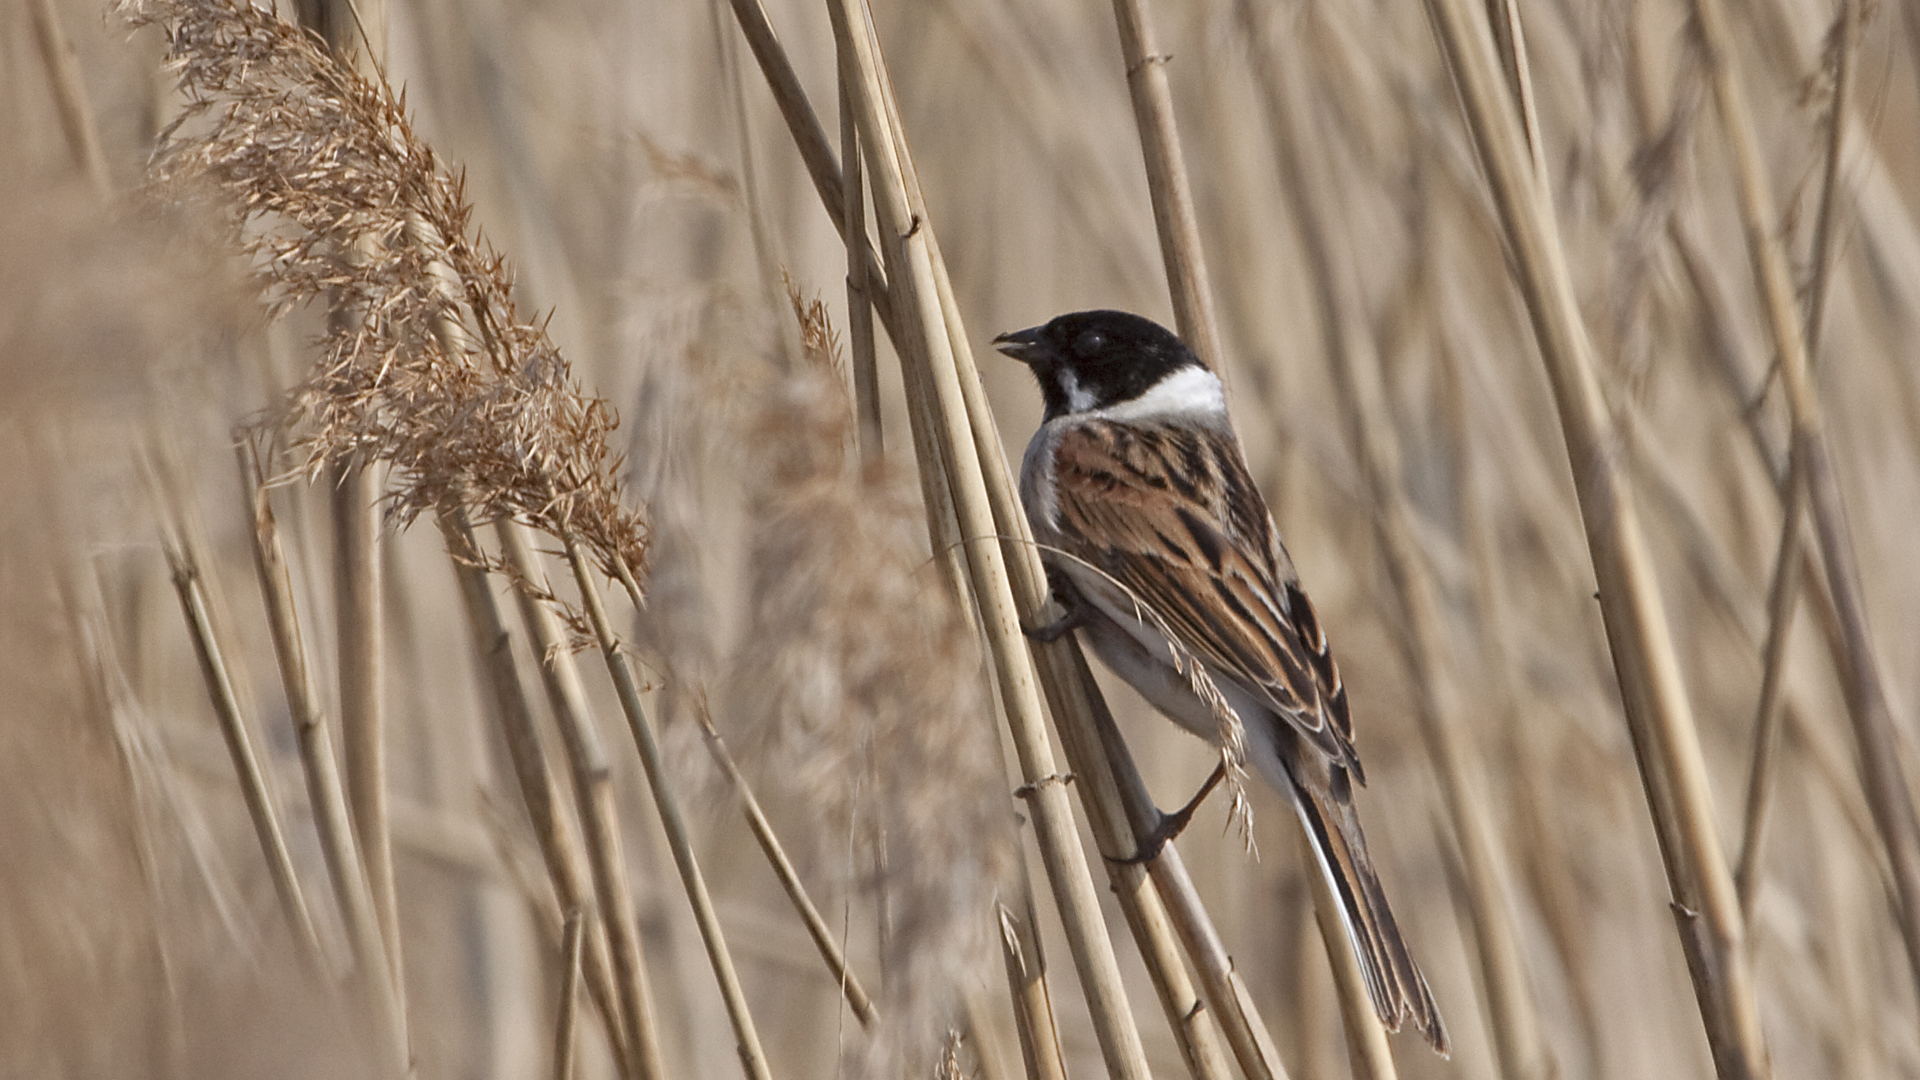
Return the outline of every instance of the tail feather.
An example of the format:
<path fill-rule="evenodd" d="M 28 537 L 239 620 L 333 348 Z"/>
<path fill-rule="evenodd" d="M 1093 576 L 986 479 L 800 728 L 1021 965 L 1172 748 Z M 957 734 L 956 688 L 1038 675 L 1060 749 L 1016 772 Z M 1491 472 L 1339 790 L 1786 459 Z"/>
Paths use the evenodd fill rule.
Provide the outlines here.
<path fill-rule="evenodd" d="M 1430 989 L 1401 934 L 1367 852 L 1364 837 L 1350 799 L 1337 799 L 1328 786 L 1317 790 L 1296 780 L 1293 784 L 1294 803 L 1321 868 L 1340 907 L 1341 919 L 1378 1015 L 1387 1030 L 1398 1031 L 1410 1019 L 1436 1051 L 1447 1056 L 1451 1044 Z"/>

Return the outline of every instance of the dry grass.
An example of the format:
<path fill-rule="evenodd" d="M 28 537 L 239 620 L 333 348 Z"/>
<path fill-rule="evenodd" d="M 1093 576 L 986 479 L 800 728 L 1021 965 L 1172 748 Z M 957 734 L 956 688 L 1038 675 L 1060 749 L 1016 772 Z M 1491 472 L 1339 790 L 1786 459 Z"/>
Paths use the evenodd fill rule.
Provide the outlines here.
<path fill-rule="evenodd" d="M 968 343 L 1092 305 L 1214 325 L 1242 436 L 1351 686 L 1373 853 L 1454 1036 L 1450 1061 L 1403 1036 L 1371 1044 L 1369 1076 L 1920 1076 L 1899 781 L 1914 776 L 1920 629 L 1920 379 L 1908 361 L 1920 296 L 1920 14 L 1862 4 L 1849 40 L 1836 0 L 1758 0 L 1723 13 L 1700 52 L 1691 0 L 1413 5 L 946 3 L 873 10 L 886 80 L 841 100 L 829 5 L 783 0 L 766 13 L 795 76 L 774 97 L 728 6 L 394 1 L 378 19 L 391 95 L 286 25 L 222 0 L 149 0 L 133 36 L 95 0 L 35 0 L 0 15 L 0 453 L 0 839 L 0 1075 L 332 1075 L 386 1071 L 378 996 L 348 977 L 404 952 L 404 1019 L 417 1075 L 738 1075 L 749 1030 L 767 1076 L 1021 1077 L 1042 1015 L 1071 1075 L 1340 1076 L 1348 1052 L 1283 809 L 1253 792 L 1259 859 L 1226 833 L 1223 799 L 1152 868 L 1096 867 L 1146 819 L 1135 769 L 1161 804 L 1180 800 L 1218 759 L 1102 677 L 1131 758 L 1099 745 L 1099 708 L 1068 651 L 1033 651 L 1003 632 L 1032 591 L 995 458 L 1024 444 L 1039 410 L 1024 373 Z M 338 780 L 318 782 L 342 711 L 328 474 L 371 455 L 384 477 L 378 576 L 396 948 L 381 938 Z M 192 544 L 195 606 L 258 769 L 243 793 L 170 584 L 167 551 Z M 265 606 L 252 565 L 256 506 L 232 481 L 235 425 L 262 435 L 283 585 Z M 875 332 L 848 317 L 841 222 L 860 206 Z M 706 717 L 766 812 L 759 840 L 704 742 Z M 808 936 L 761 847 L 777 839 L 822 918 Z M 1540 360 L 1587 350 L 1591 399 L 1571 407 Z M 865 1025 L 820 957 L 820 925 L 874 1002 Z M 156 444 L 178 461 L 173 495 L 151 497 L 137 463 Z M 457 572 L 421 512 L 479 543 Z M 626 568 L 636 589 L 596 628 L 593 601 Z M 1018 1009 L 993 946 L 1017 940 Z M 624 698 L 589 642 L 639 676 Z M 1040 747 L 1072 782 L 1018 773 Z M 1487 33 L 1486 14 L 1517 12 L 1523 34 Z M 866 152 L 849 200 L 836 156 Z M 534 525 L 518 554 L 489 523 Z M 812 305 L 767 295 L 784 272 Z M 1807 535 L 1781 556 L 1790 506 Z"/>

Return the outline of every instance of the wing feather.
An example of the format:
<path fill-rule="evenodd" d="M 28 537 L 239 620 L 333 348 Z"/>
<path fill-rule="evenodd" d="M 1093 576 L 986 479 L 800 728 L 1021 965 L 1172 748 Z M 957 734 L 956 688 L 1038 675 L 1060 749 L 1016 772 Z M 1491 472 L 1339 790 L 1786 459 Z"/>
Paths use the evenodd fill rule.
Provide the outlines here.
<path fill-rule="evenodd" d="M 1174 424 L 1114 423 L 1088 417 L 1063 426 L 1051 436 L 1051 494 L 1057 511 L 1047 540 L 1112 578 L 1162 619 L 1180 646 L 1201 660 L 1216 678 L 1225 677 L 1266 702 L 1334 761 L 1358 770 L 1344 688 L 1322 631 L 1235 442 L 1206 429 Z"/>

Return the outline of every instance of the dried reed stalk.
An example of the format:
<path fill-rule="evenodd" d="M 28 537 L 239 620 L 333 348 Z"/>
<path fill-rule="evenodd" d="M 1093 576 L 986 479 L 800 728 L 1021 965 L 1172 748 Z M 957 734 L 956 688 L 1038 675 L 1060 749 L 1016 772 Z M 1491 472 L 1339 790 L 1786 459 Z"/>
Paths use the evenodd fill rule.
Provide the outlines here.
<path fill-rule="evenodd" d="M 1696 221 L 1676 215 L 1668 233 L 1700 307 L 1700 314 L 1712 341 L 1718 372 L 1730 396 L 1741 404 L 1740 412 L 1755 453 L 1784 508 L 1790 506 L 1790 445 L 1785 450 L 1766 421 L 1765 411 L 1744 407 L 1759 398 L 1765 377 L 1737 341 L 1725 288 L 1710 258 Z M 1845 669 L 1849 662 L 1847 639 L 1819 561 L 1817 546 L 1803 541 L 1799 546 L 1799 576 L 1836 669 Z M 1802 723 L 1809 708 L 1795 704 L 1796 688 L 1784 679 L 1779 691 L 1788 697 L 1783 706 L 1789 722 Z M 1765 656 L 1764 628 L 1757 625 L 1748 628 L 1756 653 Z"/>
<path fill-rule="evenodd" d="M 919 395 L 937 441 L 942 445 L 953 504 L 960 524 L 972 592 L 991 653 L 1026 787 L 1035 833 L 1109 1074 L 1130 1079 L 1150 1076 L 1091 878 L 1044 725 L 1032 656 L 1027 649 L 991 509 L 936 282 L 924 220 L 909 209 L 907 178 L 912 167 L 889 115 L 877 47 L 863 3 L 835 0 L 829 4 L 837 38 L 854 68 L 855 111 L 868 156 L 878 219 L 902 310 L 915 331 L 905 337 L 904 364 L 924 370 L 929 385 Z M 934 465 L 923 457 L 923 473 Z"/>
<path fill-rule="evenodd" d="M 847 260 L 848 339 L 863 462 L 877 463 L 883 455 L 882 419 L 869 278 L 865 259 L 857 256 L 868 246 L 865 184 L 860 158 L 858 125 L 854 117 L 853 91 L 849 83 L 850 57 L 839 56 L 836 79 L 841 145 L 843 208 L 842 238 L 844 250 L 857 254 Z"/>
<path fill-rule="evenodd" d="M 574 1072 L 574 1050 L 578 989 L 582 971 L 583 943 L 588 934 L 589 923 L 580 907 L 569 908 L 565 919 L 561 949 L 562 977 L 559 997 L 558 1014 L 555 1025 L 554 1080 L 572 1080 Z"/>
<path fill-rule="evenodd" d="M 365 454 L 358 453 L 335 464 L 328 479 L 332 528 L 338 695 L 346 786 L 354 827 L 397 996 L 405 1009 L 405 981 L 388 809 L 384 696 L 386 676 L 385 625 L 381 604 L 379 486 L 373 464 Z M 314 32 L 341 64 L 355 64 L 353 22 L 360 12 L 345 0 L 300 0 L 295 7 L 302 26 Z M 329 318 L 350 325 L 355 315 L 331 297 Z M 369 246 L 362 237 L 342 256 L 350 261 Z M 378 51 L 369 46 L 365 59 L 377 68 Z M 377 17 L 384 0 L 367 0 Z"/>
<path fill-rule="evenodd" d="M 630 1040 L 615 982 L 606 921 L 595 916 L 596 898 L 583 862 L 578 831 L 565 807 L 565 793 L 557 793 L 534 717 L 519 676 L 507 630 L 469 523 L 462 514 L 438 518 L 455 572 L 472 637 L 476 664 L 480 671 L 511 760 L 524 805 L 561 911 L 566 912 L 568 929 L 585 913 L 584 971 L 589 992 L 604 1021 L 610 1047 L 623 1075 L 631 1075 Z"/>
<path fill-rule="evenodd" d="M 165 555 L 210 700 L 235 769 L 245 803 L 284 914 L 303 960 L 316 977 L 324 977 L 327 966 L 298 877 L 285 841 L 280 815 L 253 746 L 253 740 L 236 694 L 231 675 L 212 622 L 200 578 L 200 558 L 183 529 L 175 529 L 164 540 Z"/>
<path fill-rule="evenodd" d="M 814 110 L 759 0 L 731 0 L 733 11 L 773 95 L 825 209 L 842 238 L 847 237 L 847 193 L 839 165 Z M 923 468 L 918 471 L 937 563 L 953 596 L 964 595 L 964 575 L 959 567 L 958 527 L 944 469 Z M 895 293 L 879 254 L 870 242 L 861 244 L 856 254 L 867 286 L 866 299 L 898 350 L 904 353 L 907 333 L 895 316 Z M 939 448 L 925 439 L 929 424 L 913 425 L 917 460 L 938 461 Z M 910 415 L 925 416 L 926 394 L 910 390 L 907 403 Z M 918 368 L 904 364 L 903 375 L 909 386 L 917 386 Z M 846 68 L 853 61 L 844 58 L 839 65 Z"/>
<path fill-rule="evenodd" d="M 1181 157 L 1171 93 L 1164 66 L 1171 58 L 1159 51 L 1144 0 L 1112 0 L 1124 64 L 1140 136 L 1157 230 L 1180 336 L 1210 368 L 1218 372 L 1224 359 L 1189 181 Z"/>
<path fill-rule="evenodd" d="M 1811 493 L 1806 478 L 1806 456 L 1797 441 L 1790 447 L 1784 514 L 1768 598 L 1768 625 L 1762 653 L 1763 676 L 1756 714 L 1741 846 L 1735 876 L 1745 915 L 1751 918 L 1769 805 L 1775 753 L 1778 743 L 1787 649 L 1802 580 L 1802 544 Z M 1827 148 L 1812 251 L 1813 279 L 1809 294 L 1805 342 L 1810 366 L 1817 360 L 1834 266 L 1833 229 L 1846 131 L 1851 120 L 1852 70 L 1858 3 L 1841 0 L 1832 46 L 1834 75 L 1827 124 Z"/>
<path fill-rule="evenodd" d="M 788 127 L 820 199 L 838 233 L 844 237 L 853 235 L 848 228 L 846 187 L 832 147 L 760 0 L 730 0 L 731 7 Z M 896 321 L 894 292 L 889 286 L 881 255 L 868 243 L 862 243 L 857 251 L 868 289 L 868 302 L 897 342 L 900 328 Z"/>
<path fill-rule="evenodd" d="M 1806 530 L 1808 491 L 1804 475 L 1804 455 L 1794 454 L 1789 465 L 1782 526 L 1768 594 L 1768 624 L 1761 652 L 1763 671 L 1756 712 L 1743 815 L 1742 839 L 1734 875 L 1745 918 L 1751 919 L 1761 868 L 1761 858 L 1772 794 L 1783 709 L 1782 705 L 1787 649 L 1803 578 L 1801 537 Z"/>
<path fill-rule="evenodd" d="M 638 689 L 595 582 L 582 544 L 570 535 L 562 535 L 566 555 L 590 626 L 599 646 L 648 779 L 655 806 L 726 1007 L 744 1072 L 753 1080 L 770 1080 L 770 1069 L 683 818 L 670 788 L 655 734 L 640 699 Z M 631 568 L 616 556 L 617 575 L 633 597 L 641 593 Z"/>
<path fill-rule="evenodd" d="M 1460 733 L 1462 706 L 1443 645 L 1449 638 L 1437 587 L 1420 552 L 1410 508 L 1401 486 L 1401 457 L 1376 345 L 1355 293 L 1357 274 L 1349 248 L 1332 237 L 1330 224 L 1345 217 L 1330 176 L 1318 163 L 1325 143 L 1308 109 L 1296 51 L 1282 52 L 1274 34 L 1257 23 L 1247 3 L 1238 5 L 1247 36 L 1259 51 L 1268 116 L 1295 229 L 1306 250 L 1310 283 L 1347 433 L 1367 487 L 1376 542 L 1400 609 L 1394 630 L 1414 689 L 1415 713 L 1434 768 L 1455 839 L 1494 1044 L 1503 1075 L 1513 1080 L 1543 1080 L 1554 1068 L 1541 1035 L 1511 912 L 1507 909 L 1507 870 L 1482 793 L 1486 789 Z M 1516 21 L 1507 36 L 1515 43 L 1513 73 L 1526 70 Z M 1349 948 L 1343 936 L 1327 947 Z"/>
<path fill-rule="evenodd" d="M 380 602 L 378 484 L 373 469 L 361 459 L 338 467 L 330 477 L 339 692 L 346 786 L 357 840 L 396 991 L 404 1006 L 404 984 L 387 799 L 385 728 L 382 688 L 385 680 L 384 627 Z"/>
<path fill-rule="evenodd" d="M 702 702 L 695 710 L 704 743 L 739 800 L 750 829 L 780 883 L 851 1010 L 864 1027 L 872 1030 L 877 1020 L 877 1011 L 867 991 L 851 968 L 842 949 L 801 880 L 797 870 Z"/>
<path fill-rule="evenodd" d="M 1045 967 L 1035 923 L 1030 887 L 1022 890 L 1028 903 L 1019 913 L 1004 903 L 995 905 L 1003 956 L 1027 1080 L 1066 1080 L 1066 1072 L 1045 973 Z"/>
<path fill-rule="evenodd" d="M 1714 827 L 1706 773 L 1663 607 L 1629 488 L 1611 453 L 1618 439 L 1594 370 L 1592 350 L 1576 300 L 1545 185 L 1538 176 L 1486 25 L 1463 0 L 1427 0 L 1433 31 L 1458 87 L 1473 141 L 1485 172 L 1557 403 L 1629 726 L 1676 905 L 1677 921 L 1715 1061 L 1723 1077 L 1765 1077 L 1771 1071 L 1759 1022 L 1738 900 Z"/>
<path fill-rule="evenodd" d="M 1800 461 L 1830 593 L 1840 620 L 1846 648 L 1839 672 L 1854 725 L 1862 782 L 1893 872 L 1900 900 L 1896 913 L 1916 985 L 1920 985 L 1920 822 L 1900 760 L 1899 745 L 1867 619 L 1859 571 L 1833 461 L 1827 442 L 1821 402 L 1809 368 L 1808 350 L 1787 258 L 1774 229 L 1774 205 L 1740 75 L 1733 58 L 1725 11 L 1717 0 L 1694 0 L 1693 6 L 1703 54 L 1734 161 L 1741 218 L 1754 275 L 1792 416 L 1792 456 Z M 1844 128 L 1844 115 L 1834 126 Z"/>
<path fill-rule="evenodd" d="M 531 584 L 540 582 L 521 527 L 503 518 L 495 527 L 507 573 L 516 584 L 515 593 L 532 650 L 538 659 L 544 687 L 567 754 L 578 814 L 583 828 L 599 914 L 608 940 L 619 1002 L 621 1022 L 629 1049 L 630 1076 L 656 1078 L 665 1076 L 624 854 L 620 822 L 611 781 L 611 765 L 564 631 L 552 609 L 538 599 Z"/>
<path fill-rule="evenodd" d="M 387 958 L 364 867 L 357 850 L 347 799 L 327 718 L 321 710 L 305 651 L 286 559 L 254 441 L 243 437 L 237 441 L 241 488 L 252 509 L 252 552 L 282 683 L 298 741 L 311 811 L 349 944 L 376 1025 L 391 1049 L 394 1062 L 406 1061 L 405 1021 L 395 984 L 387 968 Z"/>

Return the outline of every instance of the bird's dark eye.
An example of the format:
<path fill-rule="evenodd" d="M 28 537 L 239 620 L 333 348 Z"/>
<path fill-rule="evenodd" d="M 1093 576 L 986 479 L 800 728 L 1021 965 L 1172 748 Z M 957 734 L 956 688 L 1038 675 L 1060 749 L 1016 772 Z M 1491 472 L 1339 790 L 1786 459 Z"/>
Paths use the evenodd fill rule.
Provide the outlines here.
<path fill-rule="evenodd" d="M 1090 357 L 1098 355 L 1106 349 L 1108 341 L 1104 334 L 1097 330 L 1087 330 L 1079 335 L 1074 341 L 1074 352 L 1083 357 Z"/>

